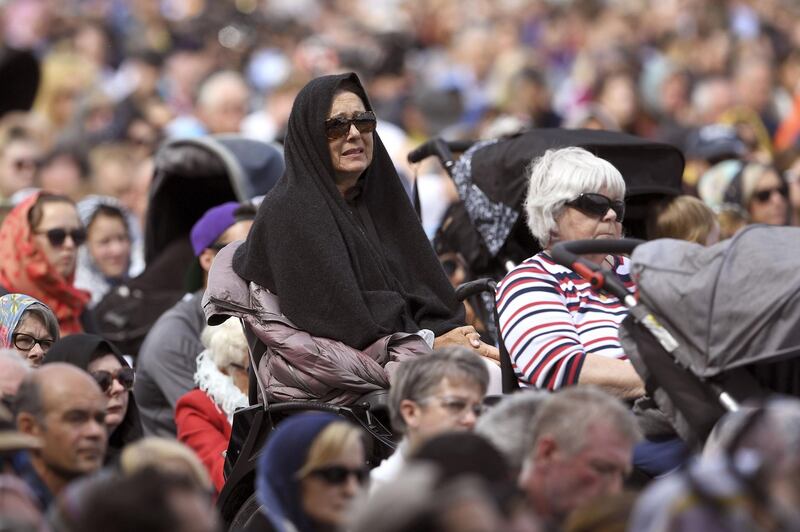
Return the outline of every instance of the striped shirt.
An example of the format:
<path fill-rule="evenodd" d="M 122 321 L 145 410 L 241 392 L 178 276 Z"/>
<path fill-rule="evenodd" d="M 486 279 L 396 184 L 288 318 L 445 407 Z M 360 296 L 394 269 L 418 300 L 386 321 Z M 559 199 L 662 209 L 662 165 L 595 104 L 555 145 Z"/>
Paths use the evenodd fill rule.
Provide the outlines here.
<path fill-rule="evenodd" d="M 522 263 L 510 272 L 498 286 L 497 300 L 501 337 L 510 355 L 515 372 L 522 385 L 552 390 L 577 383 L 586 354 L 590 354 L 626 360 L 618 335 L 618 327 L 629 311 L 616 297 L 602 295 L 592 289 L 589 283 L 573 271 L 556 263 L 543 251 Z M 629 273 L 630 261 L 623 257 L 614 257 L 614 271 L 631 291 L 635 288 Z"/>

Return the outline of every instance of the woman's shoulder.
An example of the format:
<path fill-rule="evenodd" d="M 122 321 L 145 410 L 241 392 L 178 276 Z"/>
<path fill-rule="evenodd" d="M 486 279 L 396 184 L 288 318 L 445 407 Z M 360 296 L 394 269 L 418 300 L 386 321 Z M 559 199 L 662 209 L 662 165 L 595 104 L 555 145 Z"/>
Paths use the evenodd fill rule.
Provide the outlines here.
<path fill-rule="evenodd" d="M 209 397 L 207 393 L 197 388 L 195 388 L 181 396 L 176 403 L 176 412 L 180 409 L 198 409 L 203 410 L 210 409 L 216 409 L 213 400 Z"/>

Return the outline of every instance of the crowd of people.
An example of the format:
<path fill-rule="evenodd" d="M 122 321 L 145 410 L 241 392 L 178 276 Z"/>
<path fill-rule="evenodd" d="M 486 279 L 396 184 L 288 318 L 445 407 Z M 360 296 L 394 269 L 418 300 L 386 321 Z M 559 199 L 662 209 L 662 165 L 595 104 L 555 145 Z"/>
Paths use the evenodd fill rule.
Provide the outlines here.
<path fill-rule="evenodd" d="M 791 0 L 361 1 L 8 0 L 0 4 L 0 509 L 2 530 L 105 531 L 216 531 L 224 525 L 246 531 L 398 530 L 791 530 L 800 528 L 800 401 L 786 397 L 759 402 L 723 417 L 705 443 L 688 439 L 629 354 L 619 332 L 629 308 L 553 258 L 554 245 L 578 239 L 617 240 L 624 236 L 626 179 L 613 164 L 578 146 L 554 148 L 532 157 L 525 171 L 524 219 L 537 248 L 497 280 L 497 324 L 457 298 L 454 286 L 470 277 L 469 250 L 438 251 L 447 211 L 458 201 L 457 187 L 437 161 L 407 162 L 408 151 L 433 135 L 453 140 L 505 138 L 537 128 L 594 129 L 629 134 L 677 147 L 685 159 L 679 195 L 656 199 L 643 219 L 648 238 L 676 238 L 703 249 L 724 249 L 750 225 L 770 226 L 789 248 L 797 243 L 800 209 L 800 8 Z M 254 404 L 325 402 L 327 411 L 296 413 L 279 422 L 256 455 L 243 457 L 255 469 L 239 487 L 253 494 L 233 521 L 215 508 L 235 463 L 228 458 L 237 411 Z M 376 435 L 333 410 L 356 403 L 383 410 L 397 440 L 382 456 Z M 602 253 L 584 257 L 635 292 L 637 283 L 630 257 Z M 501 358 L 507 353 L 518 393 L 503 395 Z"/>

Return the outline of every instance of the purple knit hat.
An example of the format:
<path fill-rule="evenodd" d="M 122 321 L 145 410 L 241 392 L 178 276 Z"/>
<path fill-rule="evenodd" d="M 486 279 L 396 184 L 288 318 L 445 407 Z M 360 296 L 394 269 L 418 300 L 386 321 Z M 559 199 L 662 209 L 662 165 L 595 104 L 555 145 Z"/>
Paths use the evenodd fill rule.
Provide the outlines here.
<path fill-rule="evenodd" d="M 213 207 L 204 213 L 202 217 L 195 223 L 191 230 L 190 237 L 195 256 L 199 256 L 205 249 L 213 245 L 228 228 L 235 224 L 236 220 L 234 214 L 241 204 L 235 202 L 226 202 L 226 203 Z"/>

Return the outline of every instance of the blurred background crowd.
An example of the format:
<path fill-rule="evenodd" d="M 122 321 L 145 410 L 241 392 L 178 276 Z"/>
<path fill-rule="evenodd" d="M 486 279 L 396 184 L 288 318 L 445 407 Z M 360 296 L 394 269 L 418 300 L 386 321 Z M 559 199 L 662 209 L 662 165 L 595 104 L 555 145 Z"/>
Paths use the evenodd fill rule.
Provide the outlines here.
<path fill-rule="evenodd" d="M 800 2 L 785 0 L 0 0 L 0 317 L 0 395 L 4 400 L 0 420 L 0 519 L 14 512 L 36 530 L 124 530 L 122 515 L 133 530 L 215 530 L 218 526 L 212 503 L 226 485 L 223 469 L 234 411 L 248 403 L 248 345 L 237 321 L 207 329 L 201 303 L 213 259 L 224 246 L 245 236 L 257 214 L 250 200 L 266 191 L 283 172 L 282 145 L 295 96 L 314 77 L 348 71 L 358 73 L 377 116 L 377 131 L 408 191 L 417 186 L 424 230 L 432 241 L 458 191 L 437 161 L 408 164 L 407 153 L 427 139 L 474 140 L 514 135 L 535 128 L 587 128 L 623 132 L 679 147 L 685 158 L 681 197 L 648 220 L 649 237 L 672 236 L 707 244 L 729 237 L 744 224 L 800 225 Z M 777 530 L 799 523 L 797 402 L 777 403 L 728 423 L 715 443 L 741 463 L 723 468 L 713 453 L 640 499 L 622 489 L 638 434 L 629 411 L 601 391 L 568 391 L 505 400 L 480 430 L 488 377 L 474 361 L 446 362 L 433 378 L 428 365 L 394 394 L 390 411 L 404 438 L 399 451 L 372 474 L 373 486 L 390 485 L 358 508 L 354 530 L 534 530 L 545 529 L 596 530 L 602 520 L 637 529 L 667 530 L 665 522 L 688 529 L 718 518 L 720 530 L 757 526 Z M 258 468 L 258 503 L 273 513 L 247 530 L 283 530 L 282 517 L 306 531 L 339 527 L 368 476 L 361 439 L 329 419 L 307 417 L 283 431 Z M 491 487 L 446 483 L 422 467 L 392 485 L 411 446 L 454 476 L 474 472 Z M 454 286 L 465 280 L 463 257 L 439 257 Z M 683 504 L 682 496 L 735 502 L 721 519 L 712 504 Z M 316 493 L 316 498 L 283 500 L 281 482 Z M 482 439 L 434 439 L 449 430 L 471 431 L 477 424 Z M 218 190 L 205 185 L 222 174 L 231 180 Z M 435 402 L 439 417 L 422 415 Z M 122 474 L 102 476 L 106 464 Z M 98 306 L 108 294 L 121 298 Z M 598 495 L 598 504 L 580 506 Z"/>

